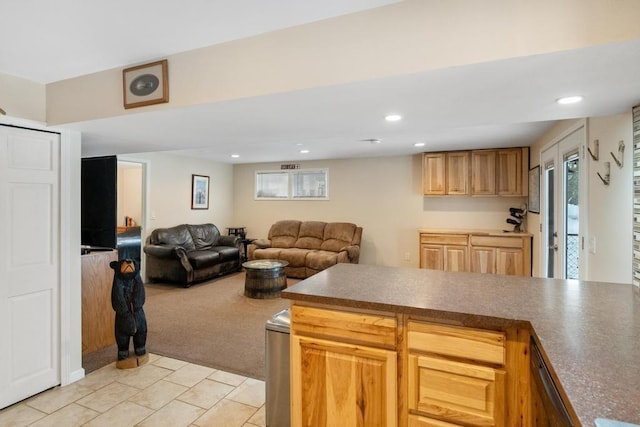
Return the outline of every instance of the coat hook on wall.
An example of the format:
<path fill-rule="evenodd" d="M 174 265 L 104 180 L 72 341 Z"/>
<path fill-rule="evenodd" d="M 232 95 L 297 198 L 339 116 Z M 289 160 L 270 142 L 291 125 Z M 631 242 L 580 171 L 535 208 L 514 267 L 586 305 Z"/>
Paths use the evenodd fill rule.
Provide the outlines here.
<path fill-rule="evenodd" d="M 614 153 L 610 152 L 611 155 L 618 167 L 623 168 L 624 162 L 624 153 L 625 145 L 623 140 L 620 140 L 618 146 L 618 154 L 620 158 L 619 160 Z"/>
<path fill-rule="evenodd" d="M 594 161 L 598 161 L 599 159 L 599 141 L 600 140 L 596 139 L 594 141 L 594 149 L 593 153 L 590 146 L 587 147 L 587 149 L 589 154 Z"/>
<path fill-rule="evenodd" d="M 598 171 L 597 173 L 598 177 L 599 177 L 605 186 L 609 186 L 610 182 L 610 162 L 604 162 L 605 172 L 605 177 L 602 177 Z"/>

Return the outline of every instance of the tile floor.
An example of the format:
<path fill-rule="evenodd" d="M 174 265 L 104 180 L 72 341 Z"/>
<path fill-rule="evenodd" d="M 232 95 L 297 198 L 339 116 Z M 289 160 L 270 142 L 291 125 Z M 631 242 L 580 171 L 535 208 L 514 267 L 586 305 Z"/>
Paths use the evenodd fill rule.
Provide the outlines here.
<path fill-rule="evenodd" d="M 226 427 L 265 427 L 265 383 L 261 381 L 169 358 L 151 354 L 148 364 L 132 370 L 118 370 L 114 363 L 92 372 L 81 380 L 65 387 L 59 387 L 46 391 L 0 411 L 0 426 L 57 426 L 124 427 L 128 426 L 155 427 L 169 426 Z"/>

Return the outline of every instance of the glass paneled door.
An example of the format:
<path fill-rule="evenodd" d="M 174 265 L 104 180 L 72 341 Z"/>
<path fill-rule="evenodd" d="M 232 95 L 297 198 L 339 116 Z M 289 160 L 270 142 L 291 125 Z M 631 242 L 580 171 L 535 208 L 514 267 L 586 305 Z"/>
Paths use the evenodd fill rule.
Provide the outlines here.
<path fill-rule="evenodd" d="M 542 181 L 541 213 L 542 229 L 541 271 L 543 276 L 553 278 L 580 279 L 583 246 L 580 222 L 580 196 L 584 173 L 581 169 L 581 162 L 585 137 L 584 125 L 580 127 L 556 143 L 542 151 L 541 155 Z"/>

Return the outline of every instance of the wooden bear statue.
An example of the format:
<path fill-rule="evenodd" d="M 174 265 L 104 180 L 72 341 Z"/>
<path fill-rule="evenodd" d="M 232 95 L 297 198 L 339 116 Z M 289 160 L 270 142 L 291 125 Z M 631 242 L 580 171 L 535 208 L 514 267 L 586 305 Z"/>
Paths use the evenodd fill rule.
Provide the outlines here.
<path fill-rule="evenodd" d="M 148 356 L 146 349 L 147 324 L 143 308 L 145 301 L 145 290 L 139 272 L 139 264 L 130 258 L 111 262 L 110 266 L 114 271 L 114 276 L 111 295 L 112 306 L 115 311 L 115 335 L 118 351 L 116 366 L 120 368 L 133 368 L 148 362 Z M 129 348 L 130 338 L 132 338 L 136 357 L 129 358 Z"/>

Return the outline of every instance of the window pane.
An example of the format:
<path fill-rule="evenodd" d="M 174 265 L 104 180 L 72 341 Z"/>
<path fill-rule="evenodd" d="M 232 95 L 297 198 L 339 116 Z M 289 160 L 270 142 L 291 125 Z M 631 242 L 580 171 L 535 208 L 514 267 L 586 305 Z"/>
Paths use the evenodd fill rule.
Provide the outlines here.
<path fill-rule="evenodd" d="M 310 170 L 308 171 L 297 171 L 292 173 L 293 185 L 293 198 L 321 198 L 325 199 L 328 197 L 327 192 L 327 170 Z"/>
<path fill-rule="evenodd" d="M 566 269 L 565 273 L 567 279 L 579 279 L 579 219 L 578 215 L 579 209 L 579 159 L 577 154 L 574 155 L 565 157 L 564 164 L 565 207 L 564 205 L 566 222 L 565 226 L 566 234 L 565 251 Z"/>
<path fill-rule="evenodd" d="M 288 198 L 288 179 L 289 175 L 288 172 L 256 172 L 256 198 Z"/>
<path fill-rule="evenodd" d="M 554 220 L 555 216 L 554 173 L 554 164 L 547 164 L 545 169 L 547 189 L 546 194 L 547 194 L 546 203 L 547 208 L 546 215 L 546 229 L 548 230 L 547 239 L 547 266 L 546 277 L 550 278 L 554 278 L 555 260 L 555 248 L 557 248 L 555 240 L 556 237 Z"/>

